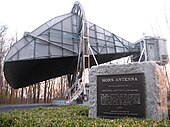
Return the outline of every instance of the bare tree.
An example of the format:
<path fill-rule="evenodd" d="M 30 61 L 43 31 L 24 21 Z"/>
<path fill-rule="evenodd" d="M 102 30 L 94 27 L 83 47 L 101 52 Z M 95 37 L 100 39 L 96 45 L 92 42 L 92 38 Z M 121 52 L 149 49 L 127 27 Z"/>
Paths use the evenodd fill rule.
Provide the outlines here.
<path fill-rule="evenodd" d="M 47 94 L 46 92 L 47 98 L 47 104 L 49 101 L 49 96 L 50 84 L 50 80 L 48 80 L 47 84 L 48 82 L 47 89 Z"/>
<path fill-rule="evenodd" d="M 28 103 L 32 103 L 32 86 L 29 86 L 28 91 Z"/>
<path fill-rule="evenodd" d="M 36 103 L 36 84 L 33 84 L 33 103 Z"/>
<path fill-rule="evenodd" d="M 38 88 L 37 89 L 37 103 L 39 103 L 40 95 L 41 90 L 40 85 L 42 83 L 39 83 L 41 82 L 37 83 Z"/>
<path fill-rule="evenodd" d="M 10 103 L 13 103 L 14 97 L 14 90 L 11 86 L 11 90 L 9 91 L 11 91 L 10 98 Z"/>
<path fill-rule="evenodd" d="M 168 5 L 165 0 L 164 1 L 164 12 L 165 20 L 169 34 L 170 34 L 170 18 L 169 20 L 168 15 L 170 12 L 167 11 L 170 9 L 169 7 L 168 9 L 166 5 Z"/>
<path fill-rule="evenodd" d="M 45 84 L 44 89 L 44 103 L 48 102 L 45 100 L 47 100 L 46 96 L 47 98 L 46 93 L 47 95 L 47 81 L 46 79 L 44 86 Z"/>
<path fill-rule="evenodd" d="M 24 89 L 22 86 L 21 91 L 21 96 L 20 94 L 21 98 L 21 103 L 23 103 L 23 99 Z"/>
<path fill-rule="evenodd" d="M 3 64 L 2 66 L 3 62 L 2 63 L 4 55 L 4 50 L 3 49 L 5 41 L 4 40 L 4 36 L 7 29 L 8 28 L 4 25 L 2 26 L 0 26 L 0 94 L 1 92 L 0 97 L 0 103 L 2 103 L 4 99 L 3 100 L 4 95 L 3 86 L 3 78 L 4 80 L 3 75 L 3 71 L 2 73 L 3 69 L 2 70 L 3 66 Z"/>

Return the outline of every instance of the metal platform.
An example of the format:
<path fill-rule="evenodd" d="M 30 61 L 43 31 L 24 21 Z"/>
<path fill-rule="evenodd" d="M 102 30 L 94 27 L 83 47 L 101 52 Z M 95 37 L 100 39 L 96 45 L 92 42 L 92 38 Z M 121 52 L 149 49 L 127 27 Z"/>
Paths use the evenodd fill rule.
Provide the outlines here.
<path fill-rule="evenodd" d="M 73 74 L 77 68 L 79 54 L 80 56 L 82 47 L 81 42 L 82 33 L 81 35 L 82 25 L 84 21 L 81 12 L 80 13 L 78 7 L 75 3 L 71 12 L 67 14 L 56 17 L 50 20 L 39 27 L 33 31 L 29 33 L 25 33 L 22 39 L 21 39 L 12 46 L 10 50 L 6 56 L 4 66 L 4 73 L 7 80 L 10 85 L 14 88 L 19 88 L 30 85 L 34 83 L 46 80 L 52 78 L 57 77 L 68 74 Z M 89 39 L 88 39 L 91 49 L 99 64 L 134 54 L 139 53 L 139 49 L 134 44 L 129 42 L 122 38 L 92 23 L 87 21 L 87 30 L 89 35 Z M 90 66 L 94 66 L 95 62 L 93 58 L 92 53 L 90 53 Z M 88 43 L 84 46 L 88 47 Z M 86 52 L 88 52 L 88 48 L 86 48 Z"/>

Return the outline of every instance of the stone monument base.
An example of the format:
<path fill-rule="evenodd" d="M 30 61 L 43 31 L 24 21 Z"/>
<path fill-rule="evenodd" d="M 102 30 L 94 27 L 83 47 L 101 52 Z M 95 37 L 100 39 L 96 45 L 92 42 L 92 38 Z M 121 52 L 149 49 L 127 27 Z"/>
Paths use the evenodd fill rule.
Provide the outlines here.
<path fill-rule="evenodd" d="M 110 64 L 106 65 L 92 66 L 90 74 L 90 87 L 89 104 L 90 108 L 89 115 L 91 117 L 113 118 L 130 117 L 143 118 L 155 120 L 160 120 L 168 118 L 167 97 L 167 92 L 168 86 L 166 78 L 163 71 L 160 66 L 153 62 L 142 62 L 140 63 L 131 63 L 120 65 Z"/>

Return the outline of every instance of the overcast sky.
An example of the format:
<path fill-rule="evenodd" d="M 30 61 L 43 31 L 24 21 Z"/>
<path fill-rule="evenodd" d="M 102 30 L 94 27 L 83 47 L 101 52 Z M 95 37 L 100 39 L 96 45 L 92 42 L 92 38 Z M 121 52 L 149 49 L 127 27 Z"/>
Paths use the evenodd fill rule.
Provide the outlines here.
<path fill-rule="evenodd" d="M 159 36 L 170 40 L 170 31 L 166 22 L 166 18 L 167 18 L 170 26 L 170 0 L 78 0 L 84 7 L 87 19 L 87 20 L 92 22 L 129 41 L 134 42 L 142 38 L 143 34 L 148 35 Z M 8 36 L 15 36 L 17 31 L 18 38 L 21 38 L 25 30 L 26 31 L 30 32 L 47 21 L 57 16 L 65 14 L 70 12 L 75 1 L 76 0 L 0 0 L 0 25 L 8 25 Z"/>

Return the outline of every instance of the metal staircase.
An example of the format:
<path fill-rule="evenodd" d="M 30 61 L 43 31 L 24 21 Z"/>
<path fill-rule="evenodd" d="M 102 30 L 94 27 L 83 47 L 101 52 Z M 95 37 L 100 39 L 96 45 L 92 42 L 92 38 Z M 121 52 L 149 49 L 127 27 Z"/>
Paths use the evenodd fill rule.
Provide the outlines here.
<path fill-rule="evenodd" d="M 81 34 L 81 38 L 80 41 L 81 39 L 82 51 L 79 53 L 82 53 L 82 55 L 79 55 L 78 62 L 79 64 L 77 66 L 77 74 L 78 74 L 82 75 L 76 79 L 75 83 L 74 83 L 69 91 L 71 96 L 70 97 L 68 101 L 66 102 L 69 104 L 70 104 L 75 100 L 83 93 L 83 95 L 86 95 L 86 91 L 85 80 L 86 76 L 84 75 L 86 75 L 85 71 L 86 65 L 86 60 L 87 62 L 88 71 L 90 68 L 90 51 L 92 52 L 91 54 L 94 54 L 92 50 L 90 50 L 89 38 L 89 24 L 84 17 Z M 97 61 L 94 55 L 93 56 L 96 63 Z M 74 91 L 73 93 L 71 92 Z"/>
<path fill-rule="evenodd" d="M 75 100 L 83 93 L 84 89 L 84 84 L 77 80 L 79 82 L 76 82 L 75 87 L 71 89 L 69 89 L 70 93 L 68 94 L 74 94 L 72 95 L 71 95 L 67 102 L 67 104 L 70 104 Z M 73 90 L 74 91 L 75 89 L 75 92 L 72 93 L 71 91 Z"/>

